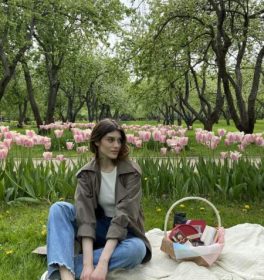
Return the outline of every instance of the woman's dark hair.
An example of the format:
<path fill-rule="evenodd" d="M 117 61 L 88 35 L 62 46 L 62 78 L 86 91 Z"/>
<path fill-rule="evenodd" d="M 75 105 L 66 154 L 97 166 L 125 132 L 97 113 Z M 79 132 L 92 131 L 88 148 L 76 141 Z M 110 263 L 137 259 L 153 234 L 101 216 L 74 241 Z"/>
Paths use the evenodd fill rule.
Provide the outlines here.
<path fill-rule="evenodd" d="M 116 160 L 113 160 L 114 164 L 121 160 L 127 158 L 129 153 L 129 149 L 127 145 L 127 140 L 126 135 L 123 128 L 114 120 L 112 119 L 103 119 L 96 124 L 92 131 L 90 139 L 90 149 L 92 153 L 94 153 L 97 160 L 99 159 L 99 154 L 98 147 L 96 143 L 100 142 L 103 137 L 107 134 L 114 131 L 119 131 L 121 135 L 121 146 L 120 151 Z"/>

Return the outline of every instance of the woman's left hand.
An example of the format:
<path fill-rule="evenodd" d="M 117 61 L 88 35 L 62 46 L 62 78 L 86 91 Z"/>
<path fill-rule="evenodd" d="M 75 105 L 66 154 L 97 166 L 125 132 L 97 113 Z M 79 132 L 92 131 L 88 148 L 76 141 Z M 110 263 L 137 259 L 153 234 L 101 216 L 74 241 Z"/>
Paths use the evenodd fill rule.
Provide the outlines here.
<path fill-rule="evenodd" d="M 99 262 L 95 269 L 92 273 L 90 277 L 90 280 L 106 280 L 106 278 L 108 271 L 108 264 L 101 264 Z"/>

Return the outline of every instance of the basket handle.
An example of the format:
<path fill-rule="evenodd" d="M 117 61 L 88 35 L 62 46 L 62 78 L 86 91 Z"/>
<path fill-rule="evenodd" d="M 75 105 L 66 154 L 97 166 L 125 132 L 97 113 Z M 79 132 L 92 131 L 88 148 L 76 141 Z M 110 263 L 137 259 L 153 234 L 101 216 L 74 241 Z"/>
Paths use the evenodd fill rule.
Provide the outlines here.
<path fill-rule="evenodd" d="M 164 228 L 164 236 L 167 237 L 167 226 L 169 217 L 174 207 L 183 202 L 189 200 L 199 200 L 205 202 L 211 206 L 215 213 L 217 218 L 218 223 L 218 227 L 221 227 L 221 219 L 219 213 L 219 212 L 213 204 L 209 201 L 204 198 L 198 197 L 186 197 L 177 201 L 171 206 L 167 212 L 165 219 Z"/>

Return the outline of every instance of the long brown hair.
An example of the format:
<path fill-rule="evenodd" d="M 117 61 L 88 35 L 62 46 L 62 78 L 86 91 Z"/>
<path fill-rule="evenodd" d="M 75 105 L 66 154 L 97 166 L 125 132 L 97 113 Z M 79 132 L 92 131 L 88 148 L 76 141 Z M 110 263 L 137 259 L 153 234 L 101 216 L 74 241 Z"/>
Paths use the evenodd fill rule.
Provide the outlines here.
<path fill-rule="evenodd" d="M 91 152 L 95 154 L 95 157 L 97 161 L 99 158 L 99 152 L 96 143 L 100 142 L 103 137 L 108 133 L 115 131 L 119 131 L 121 135 L 121 146 L 117 159 L 113 160 L 115 164 L 119 161 L 128 157 L 129 151 L 129 149 L 127 145 L 127 140 L 126 135 L 123 128 L 114 120 L 112 119 L 103 119 L 96 124 L 92 131 L 90 139 L 90 148 Z"/>

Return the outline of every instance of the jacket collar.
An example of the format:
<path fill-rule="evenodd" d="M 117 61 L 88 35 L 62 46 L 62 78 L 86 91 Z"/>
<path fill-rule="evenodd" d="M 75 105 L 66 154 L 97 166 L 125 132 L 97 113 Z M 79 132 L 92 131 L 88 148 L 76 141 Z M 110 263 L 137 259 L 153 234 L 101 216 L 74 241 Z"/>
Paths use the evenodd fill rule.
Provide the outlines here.
<path fill-rule="evenodd" d="M 136 171 L 141 174 L 141 171 L 137 164 L 134 163 L 134 162 L 127 159 L 126 160 L 122 160 L 118 162 L 117 167 L 117 172 L 118 176 L 120 174 L 132 173 Z M 99 165 L 95 159 L 94 157 L 90 162 L 85 165 L 77 172 L 78 174 L 82 171 L 86 171 L 99 172 L 100 168 L 99 169 Z"/>

